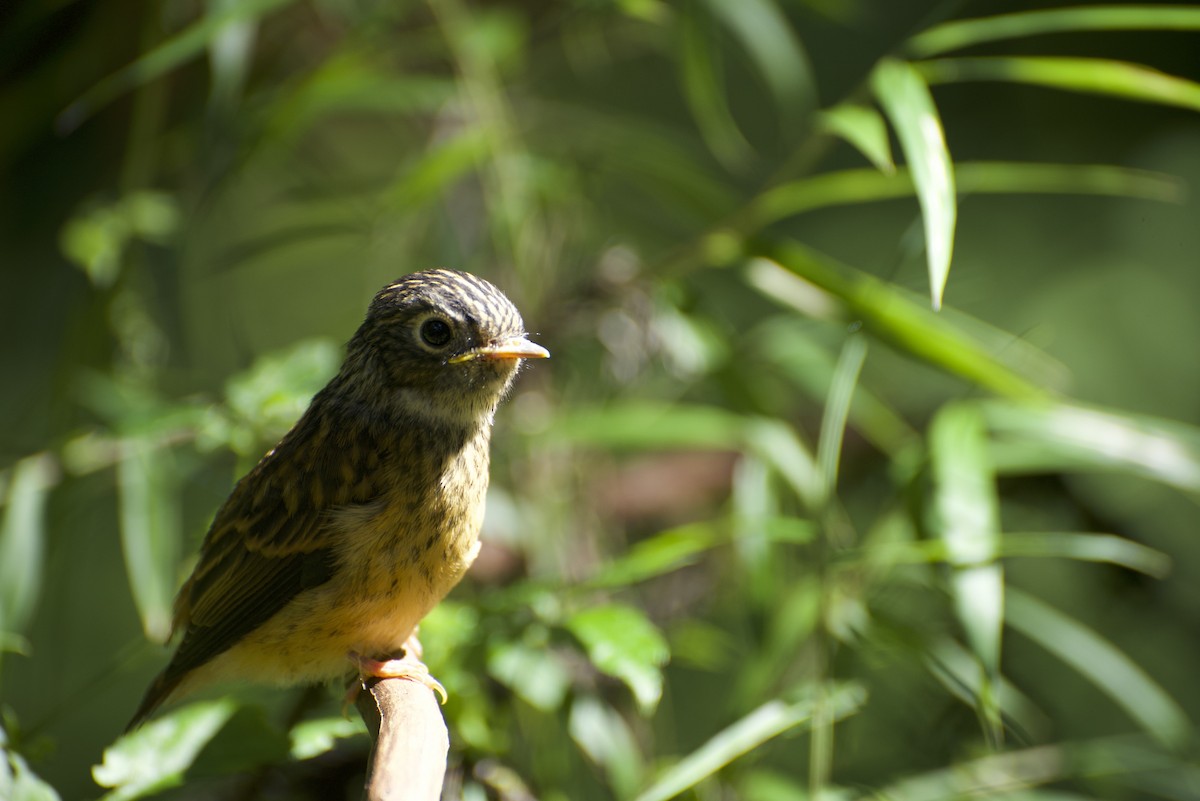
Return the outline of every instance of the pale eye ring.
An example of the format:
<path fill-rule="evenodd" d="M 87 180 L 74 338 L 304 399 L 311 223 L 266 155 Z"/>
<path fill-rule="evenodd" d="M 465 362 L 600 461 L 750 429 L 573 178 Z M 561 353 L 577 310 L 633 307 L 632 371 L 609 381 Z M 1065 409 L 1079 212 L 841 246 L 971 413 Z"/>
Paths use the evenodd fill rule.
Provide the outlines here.
<path fill-rule="evenodd" d="M 453 330 L 449 323 L 439 317 L 431 317 L 422 323 L 419 329 L 421 340 L 427 345 L 434 348 L 441 348 L 448 344 L 453 338 Z"/>

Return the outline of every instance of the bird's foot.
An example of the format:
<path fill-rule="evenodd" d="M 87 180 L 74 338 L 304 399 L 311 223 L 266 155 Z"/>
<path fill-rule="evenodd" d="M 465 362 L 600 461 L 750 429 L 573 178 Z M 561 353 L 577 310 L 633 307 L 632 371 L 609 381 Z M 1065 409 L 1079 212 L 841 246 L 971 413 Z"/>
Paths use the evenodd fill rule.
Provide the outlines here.
<path fill-rule="evenodd" d="M 347 699 L 347 705 L 351 702 L 361 687 L 365 687 L 365 680 L 371 678 L 401 678 L 417 682 L 429 688 L 439 696 L 443 705 L 449 698 L 444 686 L 431 675 L 428 668 L 420 659 L 421 649 L 414 636 L 406 642 L 402 656 L 379 660 L 353 652 L 348 654 L 348 658 L 357 669 L 359 674 L 359 681 L 353 685 Z"/>

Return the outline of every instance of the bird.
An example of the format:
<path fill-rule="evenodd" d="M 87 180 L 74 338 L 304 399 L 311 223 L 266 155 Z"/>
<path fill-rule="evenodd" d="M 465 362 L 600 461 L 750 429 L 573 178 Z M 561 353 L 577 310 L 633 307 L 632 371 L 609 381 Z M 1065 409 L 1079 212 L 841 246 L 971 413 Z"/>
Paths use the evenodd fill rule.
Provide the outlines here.
<path fill-rule="evenodd" d="M 197 563 L 175 600 L 172 633 L 183 635 L 171 659 L 149 686 L 126 731 L 136 728 L 164 704 L 215 683 L 317 684 L 358 670 L 360 676 L 404 676 L 445 692 L 423 665 L 415 633 L 418 623 L 460 580 L 477 555 L 489 474 L 489 445 L 494 416 L 525 360 L 549 358 L 549 351 L 529 339 L 517 308 L 494 284 L 467 272 L 436 268 L 409 274 L 382 288 L 370 303 L 364 321 L 348 342 L 342 366 L 285 436 L 239 481 L 216 514 L 202 542 Z"/>

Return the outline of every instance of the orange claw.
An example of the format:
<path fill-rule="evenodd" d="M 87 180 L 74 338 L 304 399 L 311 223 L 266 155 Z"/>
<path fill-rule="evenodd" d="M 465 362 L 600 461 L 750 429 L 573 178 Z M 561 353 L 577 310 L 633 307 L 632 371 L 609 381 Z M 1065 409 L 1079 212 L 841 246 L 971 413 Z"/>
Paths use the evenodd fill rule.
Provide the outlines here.
<path fill-rule="evenodd" d="M 405 649 L 404 657 L 393 658 L 382 661 L 353 652 L 348 653 L 348 658 L 356 667 L 359 673 L 360 683 L 369 678 L 402 678 L 420 683 L 437 693 L 443 705 L 448 699 L 448 695 L 442 684 L 432 677 L 427 666 L 419 658 L 420 651 L 416 648 Z M 357 687 L 352 687 L 353 695 L 346 700 L 348 704 L 358 692 Z"/>

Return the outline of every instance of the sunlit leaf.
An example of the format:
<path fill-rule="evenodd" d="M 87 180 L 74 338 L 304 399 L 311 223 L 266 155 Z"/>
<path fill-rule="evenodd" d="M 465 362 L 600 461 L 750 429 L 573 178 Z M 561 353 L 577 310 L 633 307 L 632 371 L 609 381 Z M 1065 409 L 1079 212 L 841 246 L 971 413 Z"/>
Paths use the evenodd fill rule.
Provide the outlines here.
<path fill-rule="evenodd" d="M 893 59 L 883 59 L 871 74 L 871 90 L 893 126 L 912 174 L 922 212 L 932 304 L 935 309 L 940 308 L 952 258 L 957 207 L 954 174 L 940 119 L 925 81 L 913 66 Z"/>
<path fill-rule="evenodd" d="M 841 138 L 856 148 L 883 174 L 893 174 L 896 168 L 892 153 L 886 124 L 883 118 L 875 109 L 858 105 L 844 103 L 820 112 L 819 123 L 821 128 Z"/>
<path fill-rule="evenodd" d="M 995 57 L 949 58 L 922 62 L 918 65 L 921 72 L 931 83 L 974 81 L 1002 81 L 1023 83 L 1078 92 L 1118 97 L 1124 99 L 1185 108 L 1200 111 L 1200 83 L 1164 73 L 1143 65 L 1096 58 L 1041 56 Z"/>
<path fill-rule="evenodd" d="M 123 801 L 142 797 L 183 783 L 184 775 L 200 752 L 238 710 L 234 701 L 224 700 L 194 703 L 151 721 L 123 737 L 104 750 L 103 763 L 92 768 L 93 777 L 100 786 L 113 789 L 103 796 L 103 801 Z"/>
<path fill-rule="evenodd" d="M 566 667 L 554 652 L 544 647 L 535 647 L 519 641 L 497 642 L 489 651 L 487 666 L 490 675 L 533 706 L 544 711 L 551 711 L 560 707 L 570 687 L 570 676 Z"/>
<path fill-rule="evenodd" d="M 1085 471 L 1125 472 L 1159 481 L 1194 494 L 1200 493 L 1200 429 L 1180 422 L 1077 405 L 1015 404 L 992 402 L 981 406 L 995 435 L 992 445 L 992 457 L 997 469 L 1004 472 Z"/>
<path fill-rule="evenodd" d="M 1122 708 L 1151 735 L 1169 747 L 1181 746 L 1191 735 L 1192 723 L 1180 705 L 1131 658 L 1090 628 L 1031 595 L 1010 588 L 1006 598 L 1007 619 L 1010 626 L 1029 637 L 1092 683 Z"/>
<path fill-rule="evenodd" d="M 597 669 L 624 682 L 630 689 L 642 710 L 648 712 L 656 706 L 662 694 L 663 679 L 661 669 L 669 658 L 668 644 L 659 631 L 639 609 L 619 604 L 609 604 L 585 609 L 567 618 L 566 627 L 584 646 L 590 659 Z"/>
<path fill-rule="evenodd" d="M 289 732 L 291 758 L 298 760 L 310 759 L 334 749 L 340 741 L 365 736 L 368 729 L 360 716 L 346 717 L 338 716 L 305 720 L 292 727 Z"/>
<path fill-rule="evenodd" d="M 589 585 L 597 587 L 613 587 L 626 586 L 679 569 L 698 560 L 701 554 L 718 543 L 717 532 L 712 524 L 698 523 L 671 529 L 636 543 L 623 555 L 605 564 L 597 574 L 588 581 Z"/>
<path fill-rule="evenodd" d="M 662 771 L 652 784 L 637 795 L 635 801 L 666 801 L 688 790 L 735 760 L 770 740 L 799 726 L 811 726 L 818 714 L 835 722 L 855 713 L 865 701 L 865 693 L 856 685 L 844 685 L 831 688 L 819 688 L 809 697 L 795 703 L 773 700 L 759 707 L 716 734 L 678 762 Z"/>
<path fill-rule="evenodd" d="M 1044 389 L 1001 362 L 971 337 L 942 317 L 917 304 L 897 288 L 870 275 L 844 266 L 795 242 L 782 242 L 763 249 L 765 258 L 753 261 L 749 269 L 762 272 L 783 268 L 846 302 L 850 315 L 862 319 L 865 331 L 883 340 L 925 362 L 1001 395 L 1018 398 L 1038 398 L 1047 394 Z"/>
<path fill-rule="evenodd" d="M 633 449 L 685 447 L 700 448 L 734 448 L 740 443 L 743 419 L 730 411 L 714 407 L 660 404 L 647 401 L 630 401 L 597 407 L 570 410 L 556 421 L 547 434 L 552 439 L 586 445 Z"/>
<path fill-rule="evenodd" d="M 11 750 L 5 728 L 0 725 L 0 799 L 7 801 L 60 801 L 60 797 L 56 790 L 36 774 L 22 755 Z"/>
<path fill-rule="evenodd" d="M 822 476 L 822 485 L 827 495 L 832 495 L 836 490 L 841 453 L 847 419 L 867 350 L 866 339 L 858 333 L 848 337 L 842 349 L 829 389 L 829 395 L 825 404 L 817 453 L 817 460 Z"/>
<path fill-rule="evenodd" d="M 1044 34 L 1073 31 L 1150 30 L 1200 30 L 1200 9 L 1194 7 L 1145 4 L 1103 5 L 1032 10 L 972 19 L 954 20 L 937 25 L 912 37 L 906 45 L 906 50 L 915 56 L 929 56 L 986 42 Z"/>

